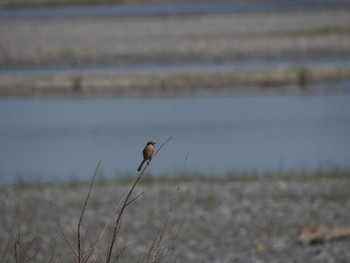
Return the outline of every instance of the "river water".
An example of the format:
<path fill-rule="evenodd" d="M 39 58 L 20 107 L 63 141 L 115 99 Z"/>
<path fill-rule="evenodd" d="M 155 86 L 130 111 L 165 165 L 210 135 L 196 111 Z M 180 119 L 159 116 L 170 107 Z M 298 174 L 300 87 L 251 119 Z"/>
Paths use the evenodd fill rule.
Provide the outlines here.
<path fill-rule="evenodd" d="M 203 14 L 212 13 L 231 13 L 254 12 L 291 11 L 306 10 L 350 8 L 350 4 L 346 1 L 337 1 L 327 0 L 319 1 L 297 0 L 286 0 L 282 1 L 250 1 L 232 2 L 228 1 L 200 3 L 180 3 L 174 4 L 170 3 L 160 4 L 142 4 L 95 6 L 52 7 L 7 9 L 6 8 L 0 9 L 0 19 L 34 19 L 71 18 L 92 17 L 96 18 L 103 17 L 126 17 L 183 15 Z"/>
<path fill-rule="evenodd" d="M 157 141 L 158 146 L 170 136 L 174 137 L 154 159 L 148 171 L 157 175 L 162 173 L 173 174 L 182 169 L 187 158 L 186 172 L 196 171 L 212 175 L 222 174 L 228 171 L 256 171 L 256 172 L 311 169 L 325 169 L 333 167 L 347 167 L 350 163 L 350 95 L 328 95 L 326 96 L 257 96 L 223 97 L 131 99 L 104 98 L 96 99 L 8 99 L 0 101 L 0 171 L 1 181 L 12 182 L 20 177 L 27 180 L 66 181 L 73 177 L 85 179 L 90 177 L 99 160 L 102 159 L 100 172 L 109 177 L 124 175 L 128 173 L 135 174 L 142 157 L 141 151 L 146 141 L 150 139 Z"/>

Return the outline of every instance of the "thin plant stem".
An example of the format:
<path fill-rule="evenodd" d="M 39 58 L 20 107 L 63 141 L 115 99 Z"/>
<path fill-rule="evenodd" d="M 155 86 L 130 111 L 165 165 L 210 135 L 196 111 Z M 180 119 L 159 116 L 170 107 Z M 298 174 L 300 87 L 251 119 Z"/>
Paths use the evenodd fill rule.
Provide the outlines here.
<path fill-rule="evenodd" d="M 112 238 L 107 252 L 107 256 L 106 263 L 109 263 L 111 260 L 111 258 L 114 246 L 119 232 L 122 215 L 123 215 L 126 208 L 128 206 L 130 197 L 139 181 L 144 173 L 147 167 L 146 165 L 134 182 L 132 186 L 128 192 L 123 202 L 120 210 L 117 216 L 116 221 L 114 226 Z M 165 142 L 161 144 L 161 145 L 158 149 L 153 156 L 154 157 L 156 156 L 158 152 L 162 149 L 165 144 L 169 142 L 172 138 L 171 135 Z M 147 163 L 149 164 L 151 160 Z"/>
<path fill-rule="evenodd" d="M 180 180 L 178 184 L 175 192 L 165 221 L 162 228 L 160 228 L 148 252 L 146 262 L 149 262 L 153 250 L 155 250 L 152 262 L 156 262 L 160 252 L 160 246 L 163 239 L 164 234 L 169 222 L 170 216 L 174 209 L 176 199 L 180 190 L 181 184 L 181 180 Z M 183 178 L 184 174 L 187 164 L 188 156 L 190 154 L 187 154 L 184 164 L 183 170 L 180 175 L 180 179 L 181 179 Z M 172 243 L 172 246 L 180 233 L 178 232 Z M 168 253 L 168 252 L 169 251 L 165 252 Z"/>
<path fill-rule="evenodd" d="M 84 262 L 84 254 L 81 248 L 81 232 L 80 234 L 82 220 L 85 212 L 86 208 L 94 182 L 97 172 L 102 160 L 100 160 L 97 165 L 95 170 L 90 184 L 88 193 L 83 207 L 81 213 L 79 220 L 77 232 L 78 251 L 78 261 L 79 263 Z"/>

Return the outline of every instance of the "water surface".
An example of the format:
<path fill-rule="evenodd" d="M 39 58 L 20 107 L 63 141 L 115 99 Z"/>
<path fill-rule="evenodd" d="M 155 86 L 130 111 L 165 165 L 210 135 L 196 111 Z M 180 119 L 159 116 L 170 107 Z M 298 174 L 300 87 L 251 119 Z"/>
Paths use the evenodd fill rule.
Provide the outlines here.
<path fill-rule="evenodd" d="M 160 16 L 179 15 L 191 15 L 213 13 L 222 13 L 261 12 L 284 11 L 311 10 L 323 9 L 350 8 L 350 4 L 345 1 L 319 1 L 297 0 L 285 0 L 283 1 L 260 1 L 252 2 L 248 1 L 236 2 L 223 1 L 219 2 L 195 3 L 181 3 L 175 4 L 171 3 L 159 4 L 145 4 L 123 5 L 112 5 L 60 7 L 25 8 L 15 9 L 0 9 L 0 19 L 46 19 L 71 18 L 94 17 L 92 18 L 121 17 Z"/>
<path fill-rule="evenodd" d="M 215 175 L 231 170 L 239 171 L 274 171 L 294 169 L 313 169 L 334 167 L 347 167 L 350 162 L 350 95 L 335 95 L 333 96 L 279 96 L 151 99 L 91 99 L 83 100 L 61 99 L 43 99 L 31 100 L 13 99 L 0 101 L 0 172 L 1 180 L 12 181 L 20 176 L 29 180 L 40 178 L 44 180 L 67 180 L 74 176 L 81 178 L 89 178 L 99 160 L 102 159 L 101 170 L 106 176 L 119 176 L 128 173 L 136 174 L 136 170 L 141 160 L 141 151 L 146 141 L 152 139 L 160 143 L 172 135 L 173 139 L 166 146 L 152 163 L 149 171 L 155 174 L 166 173 L 174 173 L 183 167 L 187 154 L 188 158 L 186 170 Z"/>

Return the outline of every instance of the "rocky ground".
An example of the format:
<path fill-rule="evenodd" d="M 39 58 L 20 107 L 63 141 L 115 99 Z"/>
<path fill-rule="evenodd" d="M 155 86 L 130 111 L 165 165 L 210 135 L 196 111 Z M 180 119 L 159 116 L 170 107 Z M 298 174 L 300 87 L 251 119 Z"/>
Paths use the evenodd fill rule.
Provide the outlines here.
<path fill-rule="evenodd" d="M 227 13 L 218 14 L 182 15 L 138 17 L 93 17 L 42 19 L 38 18 L 24 19 L 19 18 L 3 19 L 0 24 L 0 96 L 69 96 L 74 95 L 83 96 L 106 95 L 131 96 L 147 96 L 233 94 L 258 90 L 264 92 L 287 92 L 291 85 L 294 91 L 300 91 L 294 87 L 305 88 L 305 83 L 331 82 L 329 90 L 337 91 L 337 81 L 350 80 L 350 63 L 331 63 L 331 61 L 347 61 L 350 56 L 350 9 L 309 10 L 295 11 Z M 226 65 L 224 63 L 237 65 L 225 67 L 203 67 L 203 65 Z M 110 66 L 122 70 L 107 70 Z M 29 71 L 38 68 L 43 70 L 39 71 Z M 78 70 L 83 68 L 91 70 Z"/>
<path fill-rule="evenodd" d="M 127 209 L 124 215 L 117 245 L 118 252 L 126 246 L 119 259 L 123 262 L 146 262 L 145 257 L 158 231 L 170 217 L 164 231 L 164 238 L 160 245 L 160 254 L 166 259 L 161 262 L 199 262 L 348 262 L 350 258 L 350 238 L 312 245 L 303 245 L 296 242 L 302 227 L 310 225 L 341 226 L 350 224 L 350 181 L 348 176 L 336 177 L 314 178 L 261 179 L 228 181 L 199 181 L 182 182 L 178 191 L 176 183 L 142 183 L 136 187 L 133 197 L 142 194 Z M 76 229 L 88 186 L 77 185 L 2 189 L 0 225 L 1 237 L 0 250 L 7 262 L 15 262 L 13 245 L 17 232 L 21 233 L 18 243 L 24 252 L 29 241 L 38 230 L 37 238 L 26 256 L 32 256 L 36 247 L 40 249 L 33 262 L 74 262 L 74 254 L 60 236 L 59 224 L 63 232 L 74 248 L 77 246 Z M 99 184 L 94 186 L 83 220 L 83 232 L 86 244 L 97 239 L 106 223 L 110 218 L 114 208 L 131 185 L 114 184 Z M 92 258 L 98 258 L 97 262 L 104 262 L 104 258 L 113 227 L 108 227 Z"/>

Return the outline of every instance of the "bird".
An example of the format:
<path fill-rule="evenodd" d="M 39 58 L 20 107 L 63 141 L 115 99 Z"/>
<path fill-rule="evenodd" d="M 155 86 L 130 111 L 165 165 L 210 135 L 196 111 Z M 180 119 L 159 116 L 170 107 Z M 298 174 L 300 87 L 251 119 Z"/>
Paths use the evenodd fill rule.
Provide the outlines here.
<path fill-rule="evenodd" d="M 156 142 L 155 142 L 152 140 L 149 140 L 143 150 L 143 160 L 138 168 L 137 172 L 138 170 L 139 172 L 142 168 L 145 162 L 148 161 L 147 163 L 148 165 L 150 160 L 151 161 L 154 151 L 154 149 Z"/>

